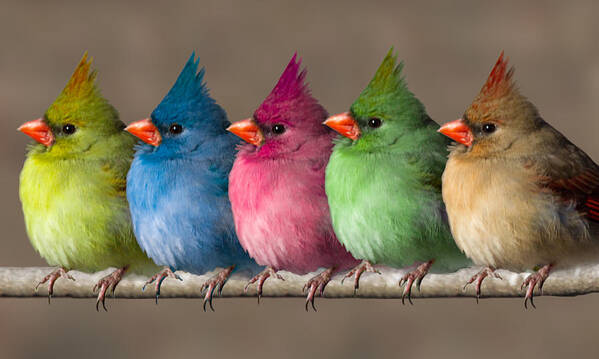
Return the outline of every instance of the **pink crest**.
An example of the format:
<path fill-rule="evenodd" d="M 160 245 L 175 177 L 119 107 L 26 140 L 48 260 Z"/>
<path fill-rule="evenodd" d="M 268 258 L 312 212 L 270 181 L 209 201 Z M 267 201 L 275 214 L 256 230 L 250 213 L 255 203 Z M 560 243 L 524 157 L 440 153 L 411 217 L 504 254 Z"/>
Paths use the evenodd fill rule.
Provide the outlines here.
<path fill-rule="evenodd" d="M 274 88 L 259 107 L 254 114 L 257 120 L 261 122 L 268 122 L 276 120 L 280 117 L 287 117 L 288 122 L 298 116 L 289 116 L 289 112 L 297 114 L 303 113 L 307 114 L 315 110 L 314 106 L 318 106 L 318 112 L 324 111 L 318 104 L 318 102 L 311 96 L 310 91 L 305 81 L 306 73 L 306 69 L 301 70 L 301 59 L 296 61 L 297 54 L 294 54 L 289 63 L 283 72 Z M 280 116 L 285 112 L 288 116 Z"/>

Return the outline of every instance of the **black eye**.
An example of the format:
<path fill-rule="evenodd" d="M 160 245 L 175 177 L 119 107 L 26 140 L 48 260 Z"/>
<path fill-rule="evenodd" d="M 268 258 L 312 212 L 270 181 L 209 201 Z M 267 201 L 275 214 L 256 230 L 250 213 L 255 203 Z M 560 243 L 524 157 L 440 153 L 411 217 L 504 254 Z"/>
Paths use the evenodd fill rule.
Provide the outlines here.
<path fill-rule="evenodd" d="M 382 120 L 378 118 L 370 118 L 368 122 L 368 126 L 372 128 L 377 128 L 381 126 L 382 122 Z"/>
<path fill-rule="evenodd" d="M 170 126 L 169 131 L 172 134 L 179 134 L 183 131 L 183 127 L 180 125 L 175 123 Z"/>
<path fill-rule="evenodd" d="M 278 135 L 284 133 L 286 129 L 285 129 L 284 125 L 280 124 L 276 124 L 272 126 L 272 132 Z"/>
<path fill-rule="evenodd" d="M 496 130 L 496 126 L 494 124 L 490 123 L 485 123 L 487 124 L 483 124 L 482 129 L 483 132 L 488 134 L 492 133 Z"/>
<path fill-rule="evenodd" d="M 62 128 L 62 132 L 65 134 L 69 135 L 74 133 L 76 131 L 76 127 L 74 125 L 70 124 L 65 124 Z"/>

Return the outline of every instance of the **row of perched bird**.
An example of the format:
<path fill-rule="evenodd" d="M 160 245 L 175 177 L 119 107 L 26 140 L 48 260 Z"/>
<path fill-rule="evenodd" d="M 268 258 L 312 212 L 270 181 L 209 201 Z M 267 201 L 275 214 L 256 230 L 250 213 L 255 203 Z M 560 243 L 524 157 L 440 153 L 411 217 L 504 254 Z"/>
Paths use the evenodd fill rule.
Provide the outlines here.
<path fill-rule="evenodd" d="M 68 270 L 97 271 L 110 267 L 119 268 L 95 284 L 99 292 L 96 304 L 105 306 L 105 292 L 116 287 L 126 271 L 155 274 L 145 284 L 155 283 L 156 299 L 164 278 L 179 278 L 175 270 L 200 274 L 218 268 L 223 269 L 205 283 L 204 309 L 234 270 L 248 272 L 260 298 L 265 281 L 270 277 L 281 279 L 280 270 L 302 274 L 326 268 L 306 283 L 306 308 L 337 272 L 349 270 L 344 278 L 353 278 L 356 291 L 363 272 L 378 272 L 375 264 L 409 269 L 398 285 L 404 285 L 404 299 L 430 270 L 445 272 L 475 264 L 484 268 L 467 283 L 475 283 L 477 300 L 485 277 L 498 277 L 497 267 L 517 271 L 538 269 L 521 284 L 527 288 L 524 303 L 533 303 L 533 288 L 542 286 L 553 267 L 597 260 L 599 221 L 599 167 L 589 157 L 541 118 L 536 108 L 517 90 L 502 53 L 479 94 L 460 119 L 439 127 L 427 114 L 422 103 L 408 89 L 399 64 L 391 49 L 371 80 L 346 113 L 330 116 L 310 93 L 300 61 L 294 55 L 270 94 L 248 119 L 229 124 L 224 110 L 210 96 L 193 53 L 172 88 L 148 118 L 126 126 L 95 85 L 96 73 L 92 69 L 86 53 L 62 92 L 41 118 L 24 124 L 18 129 L 39 142 L 30 146 L 20 179 L 20 193 L 28 236 L 35 249 L 56 269 L 37 284 L 48 283 L 48 296 L 52 295 L 54 282 L 61 277 L 72 279 Z"/>

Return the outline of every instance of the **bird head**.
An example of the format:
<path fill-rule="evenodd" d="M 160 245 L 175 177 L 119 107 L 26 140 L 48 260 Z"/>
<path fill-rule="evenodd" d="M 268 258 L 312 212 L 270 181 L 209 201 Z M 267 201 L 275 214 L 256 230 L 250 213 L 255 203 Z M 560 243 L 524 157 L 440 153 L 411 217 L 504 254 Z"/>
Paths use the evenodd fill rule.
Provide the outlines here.
<path fill-rule="evenodd" d="M 76 68 L 67 84 L 59 96 L 49 107 L 43 117 L 23 124 L 18 130 L 28 135 L 39 143 L 32 150 L 56 156 L 66 156 L 75 155 L 89 150 L 102 138 L 121 131 L 124 126 L 118 117 L 118 113 L 101 94 L 95 84 L 97 72 L 91 70 L 92 58 L 88 60 L 87 53 L 85 53 Z"/>
<path fill-rule="evenodd" d="M 543 123 L 534 105 L 521 95 L 513 79 L 514 67 L 508 68 L 508 60 L 502 52 L 481 90 L 464 114 L 460 119 L 444 124 L 438 131 L 454 140 L 463 147 L 462 149 L 474 155 L 486 156 L 510 150 L 516 142 L 524 139 Z"/>
<path fill-rule="evenodd" d="M 248 144 L 243 150 L 254 152 L 261 157 L 275 158 L 281 156 L 288 156 L 299 152 L 303 145 L 311 139 L 330 132 L 321 123 L 327 117 L 327 112 L 311 94 L 308 86 L 305 82 L 306 70 L 300 71 L 301 59 L 296 61 L 297 54 L 295 54 L 283 72 L 274 88 L 254 113 L 253 117 L 233 123 L 228 130 L 245 140 Z"/>
<path fill-rule="evenodd" d="M 204 143 L 212 137 L 225 133 L 227 122 L 226 113 L 210 96 L 204 81 L 204 67 L 198 73 L 199 59 L 196 59 L 193 52 L 176 81 L 170 90 L 158 106 L 154 110 L 149 118 L 135 122 L 127 126 L 126 130 L 141 139 L 145 144 L 140 147 L 141 151 L 157 153 L 166 156 L 180 156 L 200 149 Z"/>
<path fill-rule="evenodd" d="M 324 123 L 347 138 L 337 140 L 338 144 L 344 146 L 352 146 L 357 150 L 369 152 L 385 151 L 388 147 L 396 144 L 399 137 L 404 136 L 409 136 L 415 128 L 422 126 L 423 120 L 427 116 L 422 104 L 408 89 L 402 74 L 403 63 L 397 63 L 397 58 L 390 49 L 371 81 L 351 106 L 350 111 L 329 117 Z"/>

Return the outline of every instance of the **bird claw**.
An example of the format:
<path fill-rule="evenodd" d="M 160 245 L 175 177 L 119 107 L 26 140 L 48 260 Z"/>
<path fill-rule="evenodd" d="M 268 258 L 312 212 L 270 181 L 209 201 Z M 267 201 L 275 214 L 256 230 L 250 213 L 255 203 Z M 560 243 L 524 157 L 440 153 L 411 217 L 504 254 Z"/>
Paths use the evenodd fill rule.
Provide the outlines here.
<path fill-rule="evenodd" d="M 310 279 L 303 287 L 302 292 L 308 291 L 305 304 L 305 310 L 308 311 L 308 306 L 310 303 L 314 311 L 318 311 L 317 310 L 314 303 L 316 291 L 319 290 L 320 296 L 323 297 L 325 288 L 330 281 L 335 268 L 330 268 L 317 275 Z"/>
<path fill-rule="evenodd" d="M 476 293 L 476 301 L 478 305 L 481 295 L 481 287 L 483 282 L 485 278 L 491 276 L 498 279 L 504 279 L 497 273 L 495 268 L 485 267 L 478 272 L 473 276 L 472 276 L 462 289 L 463 292 L 468 286 L 476 281 L 475 289 Z"/>
<path fill-rule="evenodd" d="M 158 300 L 160 295 L 162 282 L 168 277 L 183 281 L 183 279 L 169 268 L 165 268 L 153 276 L 147 281 L 145 283 L 142 288 L 142 291 L 145 291 L 147 285 L 151 284 L 156 281 L 155 288 L 155 302 L 157 306 Z"/>
<path fill-rule="evenodd" d="M 404 290 L 402 294 L 402 304 L 405 305 L 405 300 L 406 296 L 411 306 L 413 304 L 411 297 L 411 292 L 413 284 L 416 283 L 416 287 L 420 292 L 420 286 L 423 279 L 426 275 L 434 262 L 434 260 L 430 260 L 419 265 L 414 270 L 409 272 L 402 277 L 399 281 L 399 287 L 404 286 Z"/>
<path fill-rule="evenodd" d="M 48 304 L 52 303 L 51 302 L 51 298 L 53 294 L 53 290 L 56 280 L 62 277 L 70 280 L 75 281 L 75 278 L 68 274 L 67 270 L 62 267 L 56 269 L 42 279 L 35 287 L 35 292 L 37 292 L 40 285 L 44 284 L 44 283 L 48 282 Z"/>
<path fill-rule="evenodd" d="M 352 269 L 342 278 L 341 283 L 343 285 L 345 279 L 349 278 L 353 276 L 354 278 L 354 296 L 356 295 L 359 288 L 359 282 L 361 277 L 364 272 L 371 272 L 376 273 L 380 275 L 382 273 L 376 269 L 369 261 L 365 260 Z"/>
<path fill-rule="evenodd" d="M 535 298 L 533 294 L 535 286 L 538 286 L 539 290 L 539 294 L 542 295 L 543 293 L 542 289 L 546 279 L 547 279 L 551 270 L 553 266 L 551 263 L 542 267 L 535 273 L 528 276 L 523 282 L 521 286 L 521 290 L 527 287 L 524 304 L 525 309 L 529 309 L 528 308 L 527 302 L 530 301 L 531 306 L 536 309 L 533 298 Z"/>
<path fill-rule="evenodd" d="M 212 304 L 213 295 L 216 288 L 217 295 L 222 295 L 222 290 L 231 273 L 234 269 L 236 265 L 232 265 L 216 274 L 215 276 L 208 280 L 201 286 L 200 291 L 202 292 L 206 291 L 203 302 L 203 309 L 206 313 L 206 304 L 209 304 L 210 309 L 214 312 L 213 302 Z"/>
<path fill-rule="evenodd" d="M 258 305 L 262 296 L 263 290 L 263 286 L 266 280 L 271 277 L 285 281 L 285 279 L 275 271 L 272 267 L 268 266 L 268 267 L 248 281 L 244 288 L 244 293 L 247 293 L 249 286 L 257 281 L 257 288 L 256 286 Z"/>
<path fill-rule="evenodd" d="M 105 303 L 105 295 L 107 291 L 111 288 L 113 298 L 114 297 L 116 288 L 129 266 L 125 266 L 116 270 L 110 274 L 104 277 L 97 282 L 92 289 L 94 293 L 97 289 L 99 291 L 96 303 L 96 311 L 99 311 L 99 304 L 102 303 L 103 308 L 106 312 L 107 310 Z"/>

